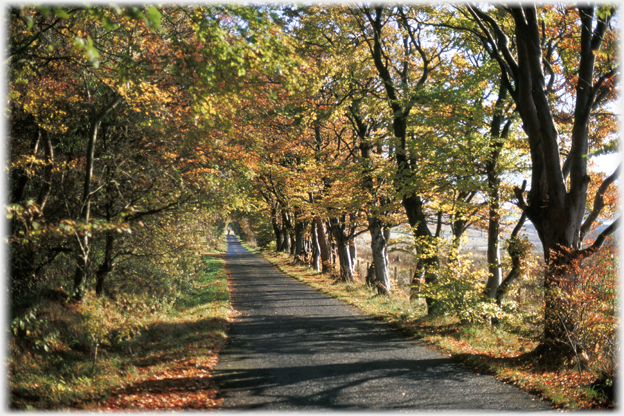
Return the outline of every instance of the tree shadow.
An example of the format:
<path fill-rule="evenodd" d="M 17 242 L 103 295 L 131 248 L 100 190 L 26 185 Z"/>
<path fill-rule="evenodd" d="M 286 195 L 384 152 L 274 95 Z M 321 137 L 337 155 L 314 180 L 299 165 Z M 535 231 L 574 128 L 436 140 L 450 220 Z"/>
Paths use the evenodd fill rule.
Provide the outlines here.
<path fill-rule="evenodd" d="M 512 410 L 544 410 L 549 408 L 548 404 L 537 400 L 530 402 L 517 398 L 524 393 L 516 393 L 509 388 L 494 388 L 490 382 L 473 388 L 464 387 L 474 377 L 469 370 L 460 371 L 452 358 L 411 360 L 407 359 L 393 359 L 372 361 L 364 365 L 360 363 L 336 363 L 312 366 L 279 366 L 259 368 L 222 369 L 215 372 L 215 380 L 219 388 L 219 397 L 227 400 L 227 405 L 240 410 L 273 410 L 280 409 L 319 410 L 323 409 L 342 410 L 470 410 L 493 410 L 499 404 L 501 409 Z"/>
<path fill-rule="evenodd" d="M 152 366 L 171 361 L 189 357 L 189 346 L 200 344 L 204 346 L 197 349 L 217 349 L 223 346 L 226 337 L 222 330 L 230 324 L 223 318 L 210 318 L 190 322 L 176 323 L 156 323 L 148 326 L 137 336 L 130 340 L 122 342 L 119 347 L 123 350 L 127 351 L 136 356 L 131 359 L 131 364 L 143 368 Z"/>

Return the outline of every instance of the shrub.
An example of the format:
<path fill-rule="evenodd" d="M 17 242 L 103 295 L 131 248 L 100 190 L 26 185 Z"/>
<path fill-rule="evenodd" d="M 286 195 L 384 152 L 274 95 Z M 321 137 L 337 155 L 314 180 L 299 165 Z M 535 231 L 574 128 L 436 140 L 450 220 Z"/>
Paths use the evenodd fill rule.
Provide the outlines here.
<path fill-rule="evenodd" d="M 556 280 L 547 294 L 553 299 L 554 311 L 553 316 L 561 330 L 557 332 L 561 339 L 553 340 L 569 345 L 575 353 L 581 364 L 592 367 L 596 372 L 608 374 L 613 379 L 616 369 L 616 358 L 617 354 L 616 335 L 619 324 L 619 310 L 617 285 L 619 273 L 619 264 L 616 246 L 608 244 L 588 259 L 574 258 L 564 273 L 556 273 Z"/>

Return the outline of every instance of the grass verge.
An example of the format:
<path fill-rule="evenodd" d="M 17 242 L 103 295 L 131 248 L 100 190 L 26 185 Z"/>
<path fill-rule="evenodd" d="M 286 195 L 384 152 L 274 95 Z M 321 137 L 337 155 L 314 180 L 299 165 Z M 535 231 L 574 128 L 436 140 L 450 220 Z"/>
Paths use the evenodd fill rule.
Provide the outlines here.
<path fill-rule="evenodd" d="M 478 372 L 490 374 L 500 380 L 516 386 L 550 401 L 554 407 L 565 409 L 612 409 L 616 404 L 609 400 L 605 392 L 593 386 L 599 374 L 586 370 L 579 372 L 573 362 L 555 366 L 545 365 L 532 353 L 539 341 L 525 331 L 510 331 L 499 327 L 480 324 L 462 324 L 455 316 L 427 317 L 422 302 L 410 302 L 406 295 L 398 294 L 379 296 L 361 282 L 349 283 L 336 282 L 336 276 L 328 276 L 315 271 L 306 265 L 298 264 L 289 256 L 283 253 L 253 250 L 261 254 L 275 266 L 289 275 L 323 292 L 358 308 L 368 315 L 384 321 L 403 332 L 427 343 L 441 352 L 462 362 Z"/>
<path fill-rule="evenodd" d="M 218 361 L 218 352 L 224 344 L 228 322 L 229 301 L 223 260 L 215 256 L 205 256 L 203 272 L 170 303 L 138 297 L 123 297 L 115 300 L 99 299 L 89 293 L 81 303 L 69 303 L 62 297 L 41 297 L 21 320 L 24 324 L 13 325 L 9 363 L 10 409 L 45 409 L 64 410 L 69 409 L 112 410 L 135 409 L 196 409 L 211 408 L 217 406 L 216 391 L 211 386 L 210 373 Z"/>

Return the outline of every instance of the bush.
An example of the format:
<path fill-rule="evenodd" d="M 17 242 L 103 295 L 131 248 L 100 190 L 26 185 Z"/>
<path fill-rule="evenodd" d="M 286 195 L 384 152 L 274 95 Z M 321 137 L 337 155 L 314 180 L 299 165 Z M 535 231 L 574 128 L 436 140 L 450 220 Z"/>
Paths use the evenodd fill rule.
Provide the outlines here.
<path fill-rule="evenodd" d="M 619 267 L 617 248 L 609 243 L 588 259 L 574 259 L 564 273 L 556 273 L 556 280 L 547 294 L 554 300 L 553 319 L 557 319 L 555 323 L 560 329 L 558 339 L 553 341 L 568 344 L 579 359 L 579 365 L 588 366 L 598 373 L 604 373 L 614 377 L 616 370 L 617 345 L 616 340 L 619 323 L 618 285 Z"/>
<path fill-rule="evenodd" d="M 483 296 L 487 275 L 487 271 L 482 268 L 473 268 L 471 260 L 465 255 L 458 255 L 456 261 L 449 261 L 442 265 L 437 274 L 437 279 L 436 283 L 423 284 L 421 291 L 421 296 L 431 298 L 438 302 L 440 313 L 456 315 L 463 321 L 473 322 L 486 319 L 485 315 L 490 315 L 495 312 L 489 304 L 483 304 Z"/>
<path fill-rule="evenodd" d="M 475 267 L 472 258 L 472 253 L 457 255 L 456 261 L 448 261 L 440 267 L 437 273 L 437 282 L 423 285 L 421 296 L 430 298 L 438 301 L 440 306 L 439 311 L 444 314 L 457 316 L 463 323 L 477 323 L 490 324 L 493 320 L 509 329 L 517 329 L 528 324 L 537 324 L 541 319 L 541 308 L 531 308 L 511 298 L 519 299 L 520 287 L 516 282 L 508 291 L 505 299 L 498 305 L 495 299 L 491 299 L 485 295 L 485 288 L 488 270 L 483 267 Z M 535 263 L 531 256 L 531 261 L 525 261 L 522 272 L 526 275 L 534 276 L 533 271 Z"/>

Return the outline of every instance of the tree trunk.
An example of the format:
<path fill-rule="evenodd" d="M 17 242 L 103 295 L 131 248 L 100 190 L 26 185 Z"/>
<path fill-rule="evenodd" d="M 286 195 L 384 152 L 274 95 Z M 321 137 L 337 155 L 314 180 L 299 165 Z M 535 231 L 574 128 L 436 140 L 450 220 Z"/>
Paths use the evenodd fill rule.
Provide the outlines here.
<path fill-rule="evenodd" d="M 523 260 L 523 256 L 527 254 L 518 249 L 516 244 L 514 244 L 514 240 L 518 238 L 517 235 L 526 220 L 526 215 L 524 212 L 511 234 L 509 239 L 508 252 L 512 262 L 512 267 L 505 279 L 496 289 L 494 296 L 490 296 L 491 298 L 495 298 L 498 305 L 500 306 L 512 283 L 520 276 L 521 268 L 521 264 Z"/>
<path fill-rule="evenodd" d="M 372 264 L 367 268 L 366 273 L 366 278 L 365 276 L 366 283 L 369 287 L 374 288 L 379 291 L 379 285 L 377 284 L 377 280 L 374 263 Z"/>
<path fill-rule="evenodd" d="M 105 253 L 103 261 L 96 272 L 96 285 L 95 290 L 97 296 L 102 296 L 104 293 L 104 282 L 107 275 L 112 271 L 113 267 L 113 245 L 115 237 L 113 232 L 107 230 L 106 235 Z"/>
<path fill-rule="evenodd" d="M 37 199 L 37 203 L 42 214 L 52 188 L 52 178 L 54 166 L 54 155 L 53 146 L 48 133 L 45 129 L 39 128 L 42 140 L 45 157 L 45 165 L 43 177 L 43 182 Z"/>
<path fill-rule="evenodd" d="M 333 217 L 330 220 L 332 234 L 336 243 L 340 267 L 340 277 L 343 282 L 354 282 L 354 277 L 352 271 L 352 267 L 348 243 L 348 239 L 344 231 L 345 224 L 344 223 L 344 215 L 343 218 Z"/>
<path fill-rule="evenodd" d="M 282 233 L 284 237 L 283 241 L 282 252 L 285 253 L 289 254 L 290 252 L 290 243 L 291 239 L 288 231 L 289 230 L 284 227 L 282 231 Z"/>
<path fill-rule="evenodd" d="M 320 272 L 321 270 L 321 263 L 320 259 L 321 249 L 319 242 L 318 233 L 318 227 L 317 222 L 313 220 L 311 225 L 312 239 L 312 254 L 313 258 L 312 261 L 313 267 L 315 271 Z"/>
<path fill-rule="evenodd" d="M 348 241 L 337 241 L 337 247 L 338 257 L 340 265 L 340 277 L 342 281 L 347 282 L 352 282 L 355 280 L 352 271 L 352 264 L 349 251 Z"/>
<path fill-rule="evenodd" d="M 283 248 L 283 236 L 282 231 L 278 223 L 277 218 L 277 209 L 276 207 L 272 207 L 271 212 L 271 219 L 273 230 L 275 235 L 276 243 L 276 252 L 280 252 Z"/>
<path fill-rule="evenodd" d="M 318 243 L 319 243 L 321 259 L 322 269 L 322 273 L 329 273 L 331 269 L 331 255 L 330 251 L 331 249 L 328 241 L 323 222 L 319 216 L 315 216 L 314 220 L 316 224 Z"/>
<path fill-rule="evenodd" d="M 295 249 L 294 256 L 304 256 L 304 240 L 305 224 L 300 220 L 296 214 L 295 221 Z"/>
<path fill-rule="evenodd" d="M 290 255 L 294 257 L 296 252 L 297 244 L 297 242 L 295 236 L 295 232 L 291 232 L 293 233 L 290 233 Z"/>
<path fill-rule="evenodd" d="M 435 237 L 431 233 L 426 223 L 426 218 L 422 209 L 422 202 L 420 197 L 412 195 L 403 199 L 403 204 L 408 215 L 408 220 L 414 231 L 415 238 L 419 242 L 416 247 L 418 258 L 417 267 L 419 271 L 415 276 L 423 278 L 425 283 L 429 284 L 433 284 L 437 282 L 437 271 L 439 270 L 440 264 L 438 253 L 438 244 Z M 429 297 L 425 297 L 428 314 L 432 315 L 437 313 L 440 306 L 437 301 Z M 417 284 L 421 282 L 412 281 L 410 296 L 413 298 L 417 295 Z"/>
<path fill-rule="evenodd" d="M 356 243 L 354 238 L 353 238 L 349 240 L 349 250 L 351 261 L 352 267 L 351 272 L 354 273 L 357 260 L 357 248 Z"/>
<path fill-rule="evenodd" d="M 383 248 L 383 253 L 387 267 L 389 267 L 389 263 L 388 246 L 389 243 L 391 238 L 391 227 L 384 225 L 383 228 L 383 234 L 385 241 L 384 250 Z"/>
<path fill-rule="evenodd" d="M 488 279 L 486 285 L 485 291 L 488 297 L 493 298 L 496 296 L 496 292 L 502 281 L 502 271 L 500 265 L 499 235 L 500 231 L 500 220 L 498 212 L 500 207 L 499 202 L 499 195 L 498 186 L 500 182 L 498 179 L 495 184 L 489 190 L 490 198 L 489 202 L 488 239 L 487 252 L 488 274 Z"/>
<path fill-rule="evenodd" d="M 95 115 L 92 120 L 89 132 L 87 151 L 87 157 L 84 182 L 83 184 L 82 207 L 79 219 L 83 222 L 87 223 L 90 219 L 91 191 L 94 163 L 95 148 L 97 137 L 99 127 L 105 116 L 117 106 L 122 101 L 122 97 L 117 97 L 99 113 Z M 89 263 L 90 245 L 89 236 L 85 233 L 77 237 L 76 246 L 76 267 L 74 275 L 74 285 L 72 297 L 77 300 L 81 300 L 83 296 L 83 287 Z"/>
<path fill-rule="evenodd" d="M 488 279 L 485 290 L 486 294 L 489 298 L 495 298 L 497 295 L 497 291 L 502 282 L 502 272 L 500 264 L 500 251 L 499 246 L 500 224 L 500 185 L 501 181 L 498 167 L 500 155 L 502 150 L 504 141 L 507 137 L 512 120 L 508 120 L 501 132 L 501 126 L 503 123 L 504 116 L 503 112 L 508 90 L 502 81 L 500 84 L 498 98 L 495 107 L 495 112 L 493 115 L 490 130 L 490 156 L 485 166 L 487 174 L 487 179 L 489 204 L 487 260 L 488 264 Z"/>
<path fill-rule="evenodd" d="M 388 270 L 387 241 L 384 231 L 384 228 L 378 219 L 369 216 L 369 229 L 371 236 L 371 247 L 376 280 L 379 292 L 383 294 L 387 294 L 391 293 L 391 288 Z"/>
<path fill-rule="evenodd" d="M 282 252 L 286 253 L 290 253 L 290 245 L 291 239 L 289 231 L 289 224 L 288 217 L 285 211 L 283 209 L 282 212 L 282 231 L 283 239 Z"/>

